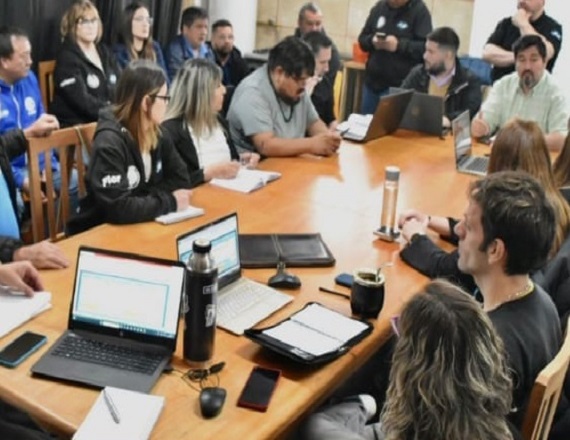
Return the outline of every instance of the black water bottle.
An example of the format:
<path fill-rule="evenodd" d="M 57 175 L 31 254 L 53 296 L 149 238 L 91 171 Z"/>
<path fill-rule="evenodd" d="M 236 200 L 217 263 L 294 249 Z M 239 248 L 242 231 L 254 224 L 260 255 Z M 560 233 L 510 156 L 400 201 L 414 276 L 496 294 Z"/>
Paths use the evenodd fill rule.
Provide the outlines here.
<path fill-rule="evenodd" d="M 193 242 L 193 252 L 187 264 L 186 276 L 185 299 L 184 357 L 187 362 L 193 364 L 207 363 L 213 356 L 216 325 L 217 291 L 217 279 L 218 271 L 210 255 L 211 245 L 210 240 L 198 239 Z"/>

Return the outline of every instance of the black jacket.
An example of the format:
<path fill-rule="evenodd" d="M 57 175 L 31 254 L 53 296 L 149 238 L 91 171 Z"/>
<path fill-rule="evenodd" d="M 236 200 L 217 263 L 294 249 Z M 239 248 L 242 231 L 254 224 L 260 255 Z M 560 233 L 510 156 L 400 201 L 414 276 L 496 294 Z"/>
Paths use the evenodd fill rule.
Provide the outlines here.
<path fill-rule="evenodd" d="M 102 71 L 88 59 L 78 45 L 67 38 L 63 43 L 57 58 L 54 74 L 54 98 L 49 110 L 58 118 L 62 127 L 97 121 L 99 110 L 113 101 L 115 89 L 119 76 L 119 71 L 113 53 L 100 43 L 97 47 L 104 71 Z"/>
<path fill-rule="evenodd" d="M 391 8 L 385 0 L 381 0 L 372 8 L 358 39 L 361 48 L 369 54 L 365 72 L 365 84 L 376 92 L 391 87 L 398 87 L 415 65 L 422 62 L 425 45 L 426 37 L 432 30 L 432 24 L 430 12 L 422 0 L 410 0 L 405 6 L 395 9 Z M 372 40 L 377 31 L 396 36 L 399 42 L 396 52 L 390 52 L 382 50 L 376 50 L 373 45 Z"/>
<path fill-rule="evenodd" d="M 456 69 L 447 93 L 444 98 L 445 106 L 445 115 L 450 121 L 454 119 L 465 110 L 469 110 L 471 119 L 475 116 L 481 105 L 482 100 L 481 85 L 480 81 L 477 76 L 469 70 L 462 67 L 458 59 L 456 57 Z M 424 64 L 415 66 L 402 83 L 401 88 L 413 89 L 419 92 L 428 93 L 430 77 L 425 68 Z"/>
<path fill-rule="evenodd" d="M 162 128 L 166 135 L 168 135 L 175 147 L 178 153 L 186 167 L 190 182 L 192 188 L 204 183 L 204 171 L 200 166 L 194 141 L 190 135 L 187 124 L 182 117 L 167 120 L 162 123 Z M 221 125 L 230 150 L 231 160 L 238 160 L 239 156 L 229 132 L 229 128 L 226 121 L 219 115 L 218 120 Z"/>
<path fill-rule="evenodd" d="M 151 174 L 149 180 L 145 182 L 143 160 L 138 146 L 128 131 L 118 122 L 109 110 L 101 111 L 92 146 L 93 150 L 86 178 L 87 195 L 80 201 L 79 213 L 68 223 L 68 231 L 71 235 L 105 222 L 123 224 L 143 222 L 152 220 L 156 217 L 176 210 L 176 200 L 172 194 L 174 190 L 191 187 L 182 162 L 169 137 L 161 134 L 157 147 L 151 153 Z"/>
<path fill-rule="evenodd" d="M 211 50 L 214 55 L 216 64 L 222 69 L 223 75 L 223 85 L 236 87 L 241 81 L 244 78 L 250 73 L 250 70 L 240 51 L 234 46 L 226 63 L 227 68 L 228 66 L 227 73 L 218 55 L 211 46 L 211 42 L 207 42 Z"/>
<path fill-rule="evenodd" d="M 12 204 L 15 212 L 17 212 L 16 193 L 16 186 L 12 172 L 10 160 L 25 153 L 28 143 L 24 135 L 22 130 L 14 129 L 0 135 L 0 166 L 3 175 L 6 181 Z M 0 263 L 6 263 L 12 261 L 14 251 L 24 245 L 22 241 L 9 237 L 0 236 Z"/>

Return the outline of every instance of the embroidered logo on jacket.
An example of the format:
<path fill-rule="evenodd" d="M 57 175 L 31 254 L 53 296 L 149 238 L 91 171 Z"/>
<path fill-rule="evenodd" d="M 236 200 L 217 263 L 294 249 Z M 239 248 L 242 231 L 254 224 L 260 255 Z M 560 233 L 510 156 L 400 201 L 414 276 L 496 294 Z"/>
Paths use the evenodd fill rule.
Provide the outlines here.
<path fill-rule="evenodd" d="M 24 99 L 24 106 L 28 115 L 33 116 L 37 114 L 37 110 L 36 103 L 32 97 L 28 96 Z"/>
<path fill-rule="evenodd" d="M 376 29 L 380 29 L 385 26 L 386 20 L 384 16 L 380 16 L 377 21 Z"/>
<path fill-rule="evenodd" d="M 122 176 L 120 175 L 107 175 L 102 178 L 101 182 L 103 187 L 105 188 L 110 186 L 114 186 L 120 184 Z"/>
<path fill-rule="evenodd" d="M 408 28 L 410 26 L 404 21 L 399 21 L 396 25 L 397 28 L 401 30 L 404 30 Z"/>
<path fill-rule="evenodd" d="M 140 182 L 140 174 L 138 170 L 135 165 L 130 165 L 128 168 L 127 172 L 128 188 L 131 189 L 138 187 L 138 186 Z"/>
<path fill-rule="evenodd" d="M 89 87 L 94 89 L 99 87 L 100 85 L 100 81 L 96 74 L 88 74 L 86 80 L 87 84 Z"/>

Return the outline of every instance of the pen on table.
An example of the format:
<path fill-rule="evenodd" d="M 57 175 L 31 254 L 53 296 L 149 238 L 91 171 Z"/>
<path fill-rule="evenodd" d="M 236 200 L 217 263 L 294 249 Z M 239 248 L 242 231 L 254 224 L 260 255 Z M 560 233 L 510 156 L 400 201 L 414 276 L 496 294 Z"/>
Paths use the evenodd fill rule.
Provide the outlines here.
<path fill-rule="evenodd" d="M 328 293 L 350 299 L 350 295 L 323 287 L 319 287 L 319 291 L 323 292 Z"/>
<path fill-rule="evenodd" d="M 119 424 L 120 422 L 120 415 L 117 408 L 114 403 L 110 395 L 105 388 L 104 390 L 103 388 L 103 397 L 106 405 L 115 423 Z"/>

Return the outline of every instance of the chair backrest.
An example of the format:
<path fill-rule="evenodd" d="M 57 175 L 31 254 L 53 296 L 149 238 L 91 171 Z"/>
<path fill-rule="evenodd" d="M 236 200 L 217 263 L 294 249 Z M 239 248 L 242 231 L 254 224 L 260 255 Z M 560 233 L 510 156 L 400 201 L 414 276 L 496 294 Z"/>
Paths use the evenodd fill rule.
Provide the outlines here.
<path fill-rule="evenodd" d="M 54 91 L 53 72 L 54 74 L 56 60 L 40 61 L 38 67 L 39 83 L 42 96 L 42 99 L 45 111 L 47 112 L 49 105 L 53 99 Z"/>
<path fill-rule="evenodd" d="M 522 428 L 522 435 L 525 440 L 547 440 L 563 386 L 570 359 L 570 331 L 567 325 L 566 336 L 561 348 L 556 356 L 539 374 L 534 384 L 527 409 L 524 418 Z"/>
<path fill-rule="evenodd" d="M 85 195 L 84 179 L 85 173 L 85 167 L 82 144 L 74 127 L 53 131 L 50 136 L 30 139 L 28 147 L 28 166 L 30 189 L 30 200 L 32 235 L 34 243 L 47 238 L 54 241 L 64 237 L 64 226 L 70 218 L 70 198 L 69 185 L 73 170 L 77 171 L 77 180 L 79 185 L 78 197 Z M 57 191 L 54 182 L 55 173 L 52 169 L 56 164 L 57 159 L 53 156 L 54 149 L 59 160 L 60 185 Z M 45 171 L 41 173 L 39 157 L 43 154 L 45 158 Z"/>

